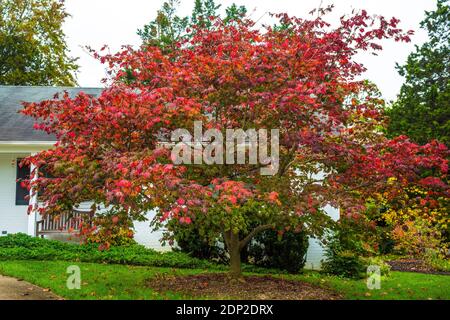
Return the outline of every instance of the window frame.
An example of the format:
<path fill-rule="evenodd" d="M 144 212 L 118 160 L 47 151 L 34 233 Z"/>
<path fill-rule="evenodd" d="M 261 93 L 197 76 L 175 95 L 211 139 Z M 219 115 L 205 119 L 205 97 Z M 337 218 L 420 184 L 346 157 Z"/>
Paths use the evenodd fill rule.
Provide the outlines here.
<path fill-rule="evenodd" d="M 25 199 L 26 196 L 29 195 L 29 191 L 21 186 L 21 180 L 18 179 L 25 179 L 30 177 L 31 172 L 31 168 L 28 166 L 24 166 L 20 167 L 19 165 L 23 158 L 17 158 L 16 161 L 16 176 L 15 205 L 18 206 L 28 206 L 30 201 Z M 26 169 L 27 167 L 28 169 L 28 174 L 23 174 L 22 170 Z M 20 199 L 20 197 L 23 193 L 23 199 Z"/>

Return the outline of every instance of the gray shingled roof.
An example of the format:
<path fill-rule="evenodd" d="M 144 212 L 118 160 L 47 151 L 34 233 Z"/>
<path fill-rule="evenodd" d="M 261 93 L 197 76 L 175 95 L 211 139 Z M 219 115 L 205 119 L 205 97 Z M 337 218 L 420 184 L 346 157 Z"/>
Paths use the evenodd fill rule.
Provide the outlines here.
<path fill-rule="evenodd" d="M 44 132 L 33 128 L 35 119 L 23 115 L 17 112 L 23 108 L 22 102 L 38 102 L 53 98 L 56 93 L 62 93 L 66 90 L 72 97 L 80 92 L 84 92 L 90 95 L 96 96 L 100 94 L 101 88 L 62 87 L 49 87 L 27 86 L 0 86 L 0 142 L 9 141 L 56 141 L 55 137 Z"/>

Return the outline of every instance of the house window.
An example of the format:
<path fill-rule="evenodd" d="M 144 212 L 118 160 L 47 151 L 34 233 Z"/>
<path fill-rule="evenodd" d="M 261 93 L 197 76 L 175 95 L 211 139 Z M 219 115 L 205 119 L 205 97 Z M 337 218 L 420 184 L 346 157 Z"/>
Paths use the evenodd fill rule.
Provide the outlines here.
<path fill-rule="evenodd" d="M 22 159 L 17 159 L 16 164 L 16 197 L 15 204 L 18 205 L 29 205 L 29 201 L 24 198 L 29 195 L 29 191 L 25 188 L 21 186 L 21 181 L 25 179 L 29 179 L 30 173 L 30 167 L 28 166 L 24 166 L 20 167 L 19 165 Z"/>

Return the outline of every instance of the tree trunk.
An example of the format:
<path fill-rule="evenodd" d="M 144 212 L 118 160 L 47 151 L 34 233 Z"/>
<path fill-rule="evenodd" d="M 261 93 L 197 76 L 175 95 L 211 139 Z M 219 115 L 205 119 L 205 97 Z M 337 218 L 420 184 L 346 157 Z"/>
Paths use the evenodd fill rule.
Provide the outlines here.
<path fill-rule="evenodd" d="M 223 237 L 230 256 L 230 274 L 232 278 L 237 279 L 242 277 L 241 264 L 241 252 L 254 236 L 260 232 L 271 228 L 271 225 L 268 224 L 259 226 L 252 230 L 244 239 L 240 240 L 239 233 L 234 233 L 230 230 L 228 231 L 223 231 Z"/>
<path fill-rule="evenodd" d="M 230 232 L 229 237 L 229 243 L 230 265 L 230 273 L 232 278 L 237 278 L 241 277 L 242 273 L 241 272 L 241 262 L 240 251 L 241 251 L 239 238 L 239 234 L 236 234 L 232 232 Z"/>

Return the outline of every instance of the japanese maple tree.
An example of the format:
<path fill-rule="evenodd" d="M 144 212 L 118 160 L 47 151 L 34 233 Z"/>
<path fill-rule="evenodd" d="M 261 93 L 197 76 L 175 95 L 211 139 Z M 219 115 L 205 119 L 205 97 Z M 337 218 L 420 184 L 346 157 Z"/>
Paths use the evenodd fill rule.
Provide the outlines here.
<path fill-rule="evenodd" d="M 340 25 L 335 29 L 320 16 L 311 20 L 300 19 L 283 14 L 276 15 L 280 22 L 277 26 L 258 29 L 250 19 L 225 24 L 216 18 L 208 29 L 197 27 L 187 31 L 193 34 L 177 44 L 177 49 L 163 54 L 160 48 L 146 45 L 138 49 L 127 47 L 115 55 L 96 55 L 110 67 L 111 82 L 97 99 L 82 93 L 74 98 L 66 96 L 43 102 L 26 104 L 23 113 L 37 118 L 37 128 L 56 134 L 58 142 L 53 149 L 42 152 L 27 159 L 38 167 L 45 165 L 52 178 L 39 177 L 31 182 L 31 188 L 43 190 L 41 197 L 46 205 L 40 209 L 42 214 L 58 215 L 87 200 L 93 201 L 93 211 L 102 205 L 108 208 L 107 212 L 97 212 L 104 218 L 114 219 L 114 223 L 142 218 L 152 208 L 157 212 L 154 223 L 157 227 L 169 220 L 182 224 L 196 223 L 205 238 L 213 240 L 222 235 L 230 256 L 231 275 L 240 276 L 240 252 L 257 233 L 274 227 L 281 233 L 286 230 L 306 230 L 313 235 L 320 235 L 331 220 L 322 210 L 327 203 L 340 208 L 341 214 L 356 216 L 364 211 L 366 199 L 376 192 L 386 192 L 393 200 L 401 194 L 404 186 L 417 185 L 431 192 L 448 196 L 448 187 L 441 179 L 447 172 L 446 147 L 436 142 L 421 146 L 413 144 L 405 136 L 390 141 L 381 134 L 385 122 L 382 113 L 383 102 L 372 85 L 359 79 L 365 68 L 353 59 L 359 51 L 380 50 L 379 40 L 389 38 L 408 42 L 410 33 L 398 29 L 399 20 L 373 17 L 363 11 L 341 19 Z M 159 142 L 169 140 L 172 130 L 184 128 L 192 132 L 195 121 L 202 121 L 204 129 L 279 129 L 279 167 L 275 175 L 260 175 L 261 164 L 173 164 L 170 149 Z M 432 175 L 424 180 L 419 174 L 423 168 L 431 169 Z"/>

